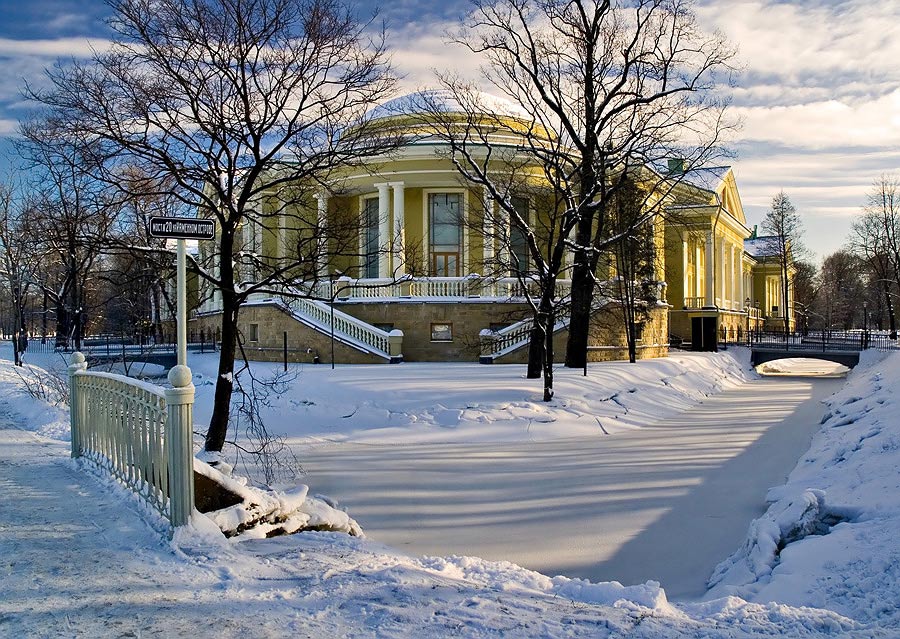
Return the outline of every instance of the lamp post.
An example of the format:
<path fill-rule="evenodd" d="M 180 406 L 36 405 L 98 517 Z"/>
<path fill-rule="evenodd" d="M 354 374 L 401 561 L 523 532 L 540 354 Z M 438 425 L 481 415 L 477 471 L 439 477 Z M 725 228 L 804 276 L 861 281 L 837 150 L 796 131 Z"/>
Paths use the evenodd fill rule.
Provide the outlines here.
<path fill-rule="evenodd" d="M 751 305 L 751 300 L 748 296 L 744 301 L 744 307 L 747 314 L 747 339 L 748 345 L 752 343 L 751 336 L 751 313 L 750 309 Z"/>
<path fill-rule="evenodd" d="M 869 341 L 868 336 L 868 317 L 867 304 L 865 301 L 863 304 L 863 316 L 864 322 L 862 340 L 862 348 L 867 350 Z"/>

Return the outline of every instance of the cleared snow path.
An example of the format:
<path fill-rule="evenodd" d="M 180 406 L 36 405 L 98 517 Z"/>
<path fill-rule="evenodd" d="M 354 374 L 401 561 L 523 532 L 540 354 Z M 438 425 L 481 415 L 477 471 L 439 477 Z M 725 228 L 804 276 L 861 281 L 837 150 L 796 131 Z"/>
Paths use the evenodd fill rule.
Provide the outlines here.
<path fill-rule="evenodd" d="M 508 561 L 545 573 L 633 584 L 659 579 L 671 600 L 700 598 L 714 566 L 741 544 L 750 521 L 764 512 L 766 489 L 782 483 L 806 449 L 825 409 L 819 401 L 841 388 L 843 379 L 765 378 L 710 397 L 702 404 L 659 425 L 608 436 L 527 443 L 328 445 L 299 450 L 310 483 L 316 490 L 338 499 L 361 524 L 369 537 L 415 554 L 461 554 Z"/>

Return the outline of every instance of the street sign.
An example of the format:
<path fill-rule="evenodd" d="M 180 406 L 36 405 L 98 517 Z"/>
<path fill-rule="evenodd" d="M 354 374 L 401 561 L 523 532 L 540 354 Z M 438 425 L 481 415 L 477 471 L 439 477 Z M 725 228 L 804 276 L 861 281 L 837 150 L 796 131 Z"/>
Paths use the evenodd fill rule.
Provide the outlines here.
<path fill-rule="evenodd" d="M 211 219 L 176 217 L 167 217 L 151 216 L 149 232 L 151 237 L 160 238 L 187 239 L 215 239 L 215 221 Z"/>

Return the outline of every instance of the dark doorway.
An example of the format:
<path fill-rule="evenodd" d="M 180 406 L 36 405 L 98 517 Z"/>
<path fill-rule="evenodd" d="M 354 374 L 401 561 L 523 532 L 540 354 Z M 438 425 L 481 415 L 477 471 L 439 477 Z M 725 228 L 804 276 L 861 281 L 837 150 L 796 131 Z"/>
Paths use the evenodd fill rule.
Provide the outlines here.
<path fill-rule="evenodd" d="M 717 317 L 692 317 L 691 322 L 692 351 L 706 351 L 717 352 Z"/>

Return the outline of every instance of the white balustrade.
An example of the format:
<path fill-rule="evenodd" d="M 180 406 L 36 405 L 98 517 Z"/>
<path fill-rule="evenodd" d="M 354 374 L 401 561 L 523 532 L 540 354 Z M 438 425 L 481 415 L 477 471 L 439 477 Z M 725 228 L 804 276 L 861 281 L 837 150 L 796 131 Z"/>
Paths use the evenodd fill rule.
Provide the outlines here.
<path fill-rule="evenodd" d="M 193 508 L 193 469 L 191 439 L 194 392 L 190 370 L 184 366 L 176 366 L 168 373 L 173 388 L 165 389 L 120 375 L 87 371 L 83 354 L 74 352 L 69 372 L 70 378 L 70 416 L 73 458 L 83 457 L 110 473 L 135 492 L 176 526 L 187 525 Z"/>
<path fill-rule="evenodd" d="M 530 335 L 534 325 L 533 317 L 525 319 L 493 332 L 491 336 L 491 343 L 490 354 L 494 356 L 522 345 L 530 339 Z M 558 330 L 567 325 L 570 319 L 568 310 L 557 315 L 554 331 Z"/>
<path fill-rule="evenodd" d="M 346 336 L 357 342 L 365 345 L 385 356 L 390 358 L 389 333 L 362 321 L 337 309 L 333 309 L 329 304 L 316 300 L 301 297 L 292 299 L 287 302 L 293 311 L 312 320 L 327 330 L 332 327 L 332 318 L 334 323 L 333 327 L 335 332 Z"/>
<path fill-rule="evenodd" d="M 537 281 L 526 280 L 524 284 L 518 278 L 512 277 L 492 279 L 471 275 L 466 277 L 409 277 L 400 279 L 378 278 L 357 279 L 343 278 L 330 282 L 321 282 L 304 289 L 303 295 L 321 300 L 336 299 L 343 301 L 381 301 L 392 298 L 453 298 L 457 299 L 477 297 L 513 300 L 525 298 L 526 291 L 532 297 L 540 296 L 540 286 Z M 557 296 L 564 297 L 569 294 L 571 287 L 571 280 L 557 280 L 556 290 Z"/>

